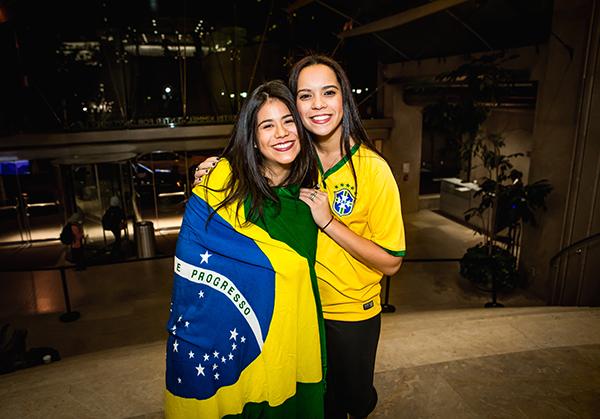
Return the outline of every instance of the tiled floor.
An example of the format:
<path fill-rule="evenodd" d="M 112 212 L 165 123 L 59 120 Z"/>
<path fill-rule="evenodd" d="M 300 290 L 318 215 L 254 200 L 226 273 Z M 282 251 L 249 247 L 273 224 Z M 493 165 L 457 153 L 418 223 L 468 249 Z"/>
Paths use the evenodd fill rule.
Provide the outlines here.
<path fill-rule="evenodd" d="M 379 405 L 372 416 L 376 418 L 508 418 L 599 417 L 600 407 L 600 309 L 545 307 L 544 302 L 522 291 L 499 296 L 506 309 L 481 309 L 490 297 L 459 277 L 457 262 L 414 262 L 419 259 L 459 258 L 466 248 L 480 240 L 471 231 L 428 210 L 424 210 L 405 218 L 409 252 L 402 270 L 392 278 L 390 300 L 397 312 L 384 315 L 376 371 L 376 383 L 380 397 Z M 0 376 L 0 418 L 161 418 L 164 363 L 164 325 L 167 320 L 172 270 L 170 258 L 94 267 L 82 272 L 67 271 L 73 309 L 81 311 L 81 319 L 72 323 L 61 323 L 57 318 L 64 308 L 59 272 L 45 271 L 3 273 L 0 282 L 0 317 L 14 326 L 28 329 L 28 347 L 45 346 L 56 347 L 64 358 L 60 362 Z M 56 245 L 23 249 L 0 249 L 0 262 L 5 266 L 26 263 L 30 266 L 61 262 L 61 247 Z M 175 241 L 175 235 L 159 239 L 159 249 L 167 254 Z"/>

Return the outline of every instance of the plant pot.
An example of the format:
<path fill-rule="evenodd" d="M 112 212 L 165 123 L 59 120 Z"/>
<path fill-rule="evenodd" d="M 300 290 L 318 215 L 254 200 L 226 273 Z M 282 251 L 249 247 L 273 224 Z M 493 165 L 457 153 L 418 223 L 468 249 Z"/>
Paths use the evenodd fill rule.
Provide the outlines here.
<path fill-rule="evenodd" d="M 493 291 L 493 282 L 495 279 L 496 285 L 496 291 L 513 289 L 517 286 L 518 280 L 518 275 L 516 271 L 516 258 L 503 248 L 496 246 L 492 246 L 491 253 L 489 247 L 483 244 L 479 244 L 468 249 L 460 262 L 460 275 L 476 284 L 478 288 L 488 292 Z"/>

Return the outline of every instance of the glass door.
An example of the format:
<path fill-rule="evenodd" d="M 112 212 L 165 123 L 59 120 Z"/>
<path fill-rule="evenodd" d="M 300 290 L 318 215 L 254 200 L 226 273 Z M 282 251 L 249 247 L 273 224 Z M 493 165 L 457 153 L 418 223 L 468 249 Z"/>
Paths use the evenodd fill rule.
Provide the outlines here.
<path fill-rule="evenodd" d="M 0 162 L 0 243 L 12 243 L 57 240 L 64 218 L 61 196 L 60 178 L 57 167 L 53 166 L 49 160 L 18 160 L 7 162 Z"/>

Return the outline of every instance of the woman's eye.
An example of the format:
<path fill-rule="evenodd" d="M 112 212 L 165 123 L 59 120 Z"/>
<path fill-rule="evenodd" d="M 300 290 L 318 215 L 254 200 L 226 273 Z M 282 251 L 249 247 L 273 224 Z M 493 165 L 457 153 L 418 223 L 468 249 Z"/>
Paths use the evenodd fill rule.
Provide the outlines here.
<path fill-rule="evenodd" d="M 269 124 L 271 123 L 267 124 L 263 124 L 262 127 L 261 125 L 262 129 L 268 129 L 272 128 L 273 124 Z"/>
<path fill-rule="evenodd" d="M 291 119 L 284 120 L 284 124 L 289 125 L 289 124 L 293 124 L 294 122 L 294 120 L 290 118 Z"/>
<path fill-rule="evenodd" d="M 298 96 L 298 99 L 301 100 L 306 100 L 310 98 L 310 95 L 308 94 L 302 94 Z"/>
<path fill-rule="evenodd" d="M 324 95 L 327 96 L 333 96 L 337 93 L 336 92 L 335 90 L 328 90 L 324 92 Z"/>

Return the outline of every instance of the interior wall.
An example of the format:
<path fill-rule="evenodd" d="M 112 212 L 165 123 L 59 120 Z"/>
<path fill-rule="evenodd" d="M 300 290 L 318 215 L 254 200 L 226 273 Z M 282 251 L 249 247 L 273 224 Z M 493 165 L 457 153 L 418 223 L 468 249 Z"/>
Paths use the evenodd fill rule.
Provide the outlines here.
<path fill-rule="evenodd" d="M 552 283 L 549 264 L 551 257 L 569 243 L 570 239 L 566 228 L 575 215 L 569 215 L 569 206 L 574 190 L 582 180 L 574 169 L 577 165 L 578 130 L 582 99 L 585 95 L 585 71 L 586 51 L 590 26 L 590 18 L 594 13 L 595 0 L 555 0 L 552 31 L 557 35 L 549 39 L 546 71 L 539 84 L 531 158 L 530 181 L 547 178 L 554 188 L 547 201 L 548 210 L 539 217 L 538 227 L 525 226 L 521 256 L 521 266 L 528 275 L 532 290 L 549 300 L 552 289 Z M 572 48 L 572 58 L 566 45 Z"/>
<path fill-rule="evenodd" d="M 390 163 L 401 191 L 404 211 L 417 211 L 419 207 L 419 179 L 421 163 L 422 137 L 422 107 L 407 105 L 403 99 L 403 84 L 434 77 L 440 73 L 449 71 L 469 62 L 471 58 L 484 54 L 473 54 L 473 57 L 457 56 L 383 65 L 381 69 L 382 79 L 387 81 L 383 87 L 383 107 L 385 117 L 394 119 L 394 126 L 389 141 L 384 144 L 384 154 Z M 534 113 L 530 110 L 507 110 L 499 109 L 493 111 L 482 128 L 488 132 L 504 133 L 506 141 L 505 153 L 520 152 L 529 155 L 532 149 L 532 134 L 534 122 Z M 506 55 L 516 55 L 516 58 L 507 62 L 506 68 L 528 71 L 532 80 L 537 80 L 544 75 L 547 48 L 543 45 L 535 47 L 524 47 L 506 51 Z M 524 179 L 528 179 L 529 169 L 529 156 L 515 159 L 515 167 L 524 173 Z M 402 171 L 402 162 L 410 163 L 410 171 L 407 181 Z M 475 176 L 484 175 L 480 168 L 475 171 Z"/>
<path fill-rule="evenodd" d="M 501 150 L 502 154 L 508 155 L 522 152 L 522 156 L 511 159 L 515 169 L 523 172 L 523 182 L 527 184 L 529 177 L 530 158 L 533 142 L 534 110 L 519 110 L 497 109 L 492 111 L 487 119 L 480 129 L 487 134 L 499 134 L 504 137 L 505 147 Z M 471 171 L 475 180 L 486 174 L 482 167 L 480 161 L 474 161 L 474 165 L 478 165 Z"/>

